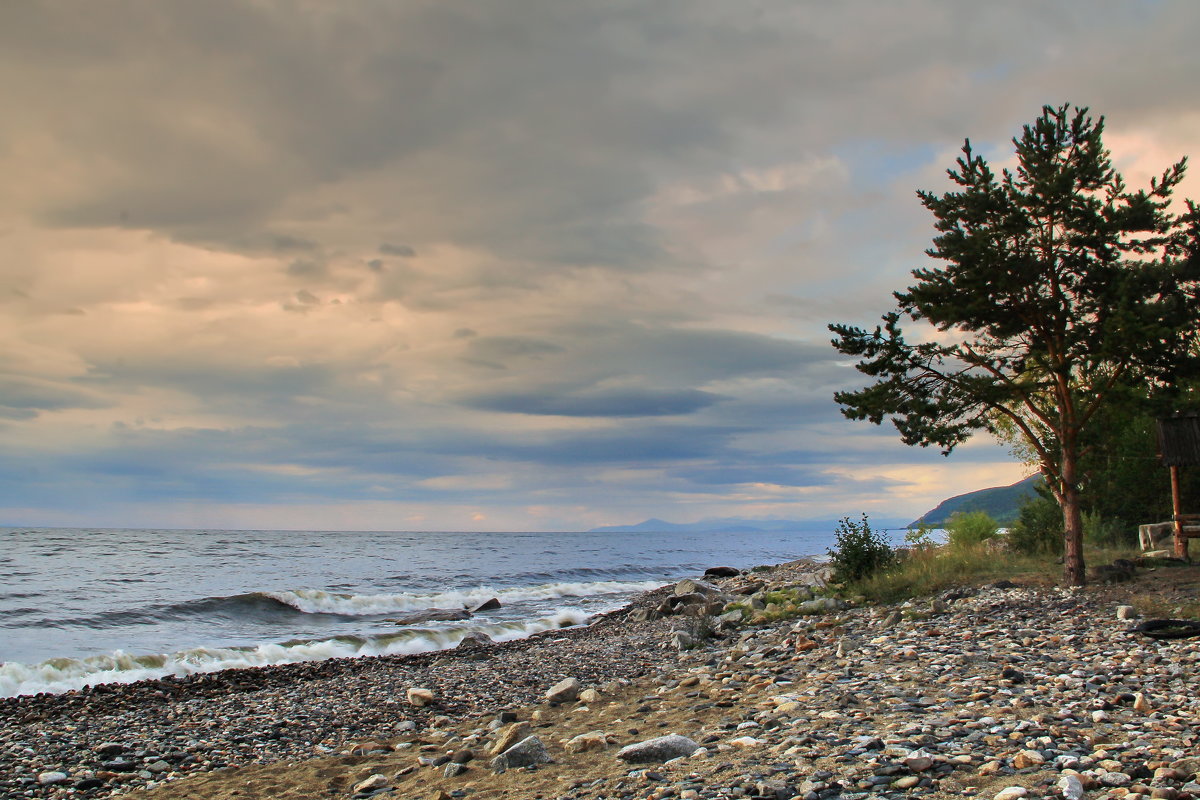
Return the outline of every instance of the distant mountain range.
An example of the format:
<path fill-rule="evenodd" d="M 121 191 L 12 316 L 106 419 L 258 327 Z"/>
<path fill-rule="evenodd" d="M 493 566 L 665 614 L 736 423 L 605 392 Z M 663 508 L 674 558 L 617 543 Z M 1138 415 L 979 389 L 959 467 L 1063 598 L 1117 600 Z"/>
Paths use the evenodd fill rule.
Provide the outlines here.
<path fill-rule="evenodd" d="M 949 498 L 913 522 L 900 518 L 869 518 L 873 529 L 901 529 L 924 524 L 940 526 L 954 513 L 981 510 L 987 512 L 1003 525 L 1011 524 L 1017 518 L 1020 506 L 1035 493 L 1034 488 L 1041 475 L 1035 475 L 1009 486 L 984 489 Z M 838 524 L 838 519 L 816 519 L 796 520 L 729 518 L 708 519 L 690 523 L 675 523 L 653 518 L 637 524 L 596 527 L 590 531 L 595 533 L 640 532 L 685 532 L 694 533 L 717 532 L 733 533 L 756 532 L 832 532 Z"/>
<path fill-rule="evenodd" d="M 839 520 L 819 519 L 795 520 L 728 518 L 707 519 L 692 523 L 673 523 L 653 518 L 634 525 L 607 526 L 595 528 L 590 532 L 604 533 L 613 532 L 715 532 L 734 533 L 757 532 L 829 532 L 835 529 Z M 906 528 L 906 521 L 901 518 L 873 518 L 869 519 L 873 528 Z"/>
<path fill-rule="evenodd" d="M 911 523 L 912 527 L 923 525 L 941 526 L 955 513 L 961 512 L 982 511 L 986 512 L 1002 525 L 1008 525 L 1016 521 L 1021 506 L 1026 500 L 1035 495 L 1035 487 L 1043 479 L 1039 473 L 1008 486 L 984 489 L 956 496 L 945 500 L 936 507 Z"/>

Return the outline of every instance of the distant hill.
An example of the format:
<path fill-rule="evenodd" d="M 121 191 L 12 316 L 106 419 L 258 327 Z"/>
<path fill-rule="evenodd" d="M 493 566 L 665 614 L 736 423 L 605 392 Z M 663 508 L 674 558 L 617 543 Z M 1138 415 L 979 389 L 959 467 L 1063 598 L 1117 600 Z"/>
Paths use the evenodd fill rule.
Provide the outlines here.
<path fill-rule="evenodd" d="M 637 524 L 598 527 L 589 531 L 598 533 L 619 532 L 718 532 L 733 533 L 756 532 L 833 532 L 839 520 L 818 519 L 798 520 L 767 520 L 736 518 L 707 519 L 692 523 L 673 523 L 653 518 Z M 896 518 L 873 518 L 871 522 L 873 528 L 905 528 L 904 520 Z"/>
<path fill-rule="evenodd" d="M 1036 474 L 1009 486 L 984 489 L 956 496 L 943 501 L 936 507 L 912 523 L 911 526 L 924 525 L 940 526 L 955 512 L 985 511 L 1003 525 L 1008 525 L 1016 521 L 1020 507 L 1027 499 L 1035 495 L 1035 487 L 1043 478 Z"/>

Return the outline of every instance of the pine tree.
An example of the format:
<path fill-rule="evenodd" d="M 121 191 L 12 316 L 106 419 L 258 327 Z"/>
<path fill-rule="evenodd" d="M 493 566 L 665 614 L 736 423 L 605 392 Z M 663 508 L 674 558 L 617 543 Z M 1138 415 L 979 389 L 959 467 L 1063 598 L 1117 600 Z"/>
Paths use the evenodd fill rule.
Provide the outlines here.
<path fill-rule="evenodd" d="M 939 446 L 947 455 L 976 431 L 1015 431 L 1031 449 L 1064 516 L 1065 583 L 1084 584 L 1079 475 L 1082 436 L 1114 393 L 1134 382 L 1155 396 L 1168 396 L 1177 383 L 1200 373 L 1196 344 L 1200 322 L 1200 208 L 1188 200 L 1183 215 L 1170 212 L 1170 197 L 1185 174 L 1186 158 L 1171 166 L 1145 190 L 1129 191 L 1103 144 L 1104 119 L 1092 120 L 1086 108 L 1044 107 L 1041 116 L 1013 139 L 1018 165 L 998 178 L 967 141 L 949 177 L 957 189 L 941 194 L 919 190 L 920 202 L 934 214 L 937 234 L 927 255 L 943 264 L 913 271 L 916 284 L 894 295 L 898 304 L 873 331 L 843 324 L 830 325 L 838 351 L 861 359 L 856 368 L 876 382 L 860 390 L 835 394 L 845 416 L 879 424 L 889 417 L 907 445 Z M 919 324 L 924 340 L 909 344 L 900 328 L 902 315 Z"/>

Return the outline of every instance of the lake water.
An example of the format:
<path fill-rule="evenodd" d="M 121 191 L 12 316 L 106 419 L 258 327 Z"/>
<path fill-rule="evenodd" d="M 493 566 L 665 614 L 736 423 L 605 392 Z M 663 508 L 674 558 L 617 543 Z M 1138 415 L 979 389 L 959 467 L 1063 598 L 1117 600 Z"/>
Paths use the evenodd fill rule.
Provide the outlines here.
<path fill-rule="evenodd" d="M 620 607 L 636 594 L 720 564 L 742 568 L 826 553 L 833 533 L 442 533 L 0 528 L 0 696 L 69 690 L 87 685 L 325 658 L 418 652 L 449 647 L 474 630 L 502 641 L 541 631 L 584 622 L 596 614 Z M 494 597 L 501 607 L 462 620 L 398 626 L 389 619 L 423 609 L 472 607 Z"/>

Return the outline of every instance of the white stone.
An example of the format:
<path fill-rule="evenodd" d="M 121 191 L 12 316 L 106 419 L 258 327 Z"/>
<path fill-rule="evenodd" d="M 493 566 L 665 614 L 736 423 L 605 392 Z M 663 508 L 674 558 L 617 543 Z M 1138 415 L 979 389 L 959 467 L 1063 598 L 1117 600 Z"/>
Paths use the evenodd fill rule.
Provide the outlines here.
<path fill-rule="evenodd" d="M 1061 792 L 1065 800 L 1081 800 L 1085 794 L 1085 789 L 1081 780 L 1076 775 L 1068 774 L 1063 774 L 1057 783 L 1057 787 Z"/>
<path fill-rule="evenodd" d="M 1015 800 L 1026 797 L 1029 793 L 1027 788 L 1018 786 L 1004 788 L 994 796 L 994 800 Z"/>
<path fill-rule="evenodd" d="M 39 784 L 45 786 L 56 785 L 64 783 L 70 780 L 67 774 L 60 771 L 46 771 L 39 774 L 37 778 Z"/>
<path fill-rule="evenodd" d="M 419 707 L 424 707 L 432 703 L 434 699 L 434 694 L 430 689 L 419 687 L 414 687 L 407 690 L 406 697 L 408 702 L 412 705 Z"/>
<path fill-rule="evenodd" d="M 617 758 L 628 763 L 641 763 L 662 762 L 682 756 L 689 756 L 699 748 L 698 744 L 689 738 L 676 734 L 669 734 L 664 736 L 629 745 L 621 749 L 617 754 Z"/>

